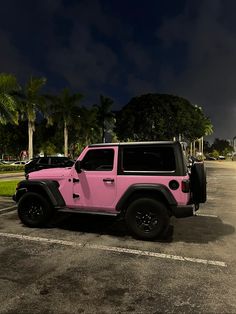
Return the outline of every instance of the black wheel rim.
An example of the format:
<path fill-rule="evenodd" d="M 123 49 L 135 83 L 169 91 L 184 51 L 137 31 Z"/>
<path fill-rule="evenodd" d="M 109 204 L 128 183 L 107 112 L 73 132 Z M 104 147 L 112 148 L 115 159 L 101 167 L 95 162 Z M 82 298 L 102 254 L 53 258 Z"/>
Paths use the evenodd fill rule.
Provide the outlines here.
<path fill-rule="evenodd" d="M 29 220 L 34 222 L 39 221 L 40 221 L 43 216 L 43 206 L 38 202 L 34 201 L 30 201 L 29 203 L 25 205 L 24 216 Z"/>
<path fill-rule="evenodd" d="M 140 230 L 146 233 L 148 233 L 152 231 L 157 229 L 158 225 L 158 220 L 159 222 L 158 216 L 156 213 L 151 210 L 145 209 L 141 209 L 136 212 L 136 217 L 135 215 L 136 223 L 137 225 Z"/>

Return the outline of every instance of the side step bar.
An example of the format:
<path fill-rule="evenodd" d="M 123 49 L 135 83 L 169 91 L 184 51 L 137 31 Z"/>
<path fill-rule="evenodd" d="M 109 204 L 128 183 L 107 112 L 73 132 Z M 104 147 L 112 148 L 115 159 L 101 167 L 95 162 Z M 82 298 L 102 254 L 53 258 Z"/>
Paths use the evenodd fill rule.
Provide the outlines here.
<path fill-rule="evenodd" d="M 99 211 L 86 210 L 75 208 L 61 208 L 56 211 L 60 212 L 71 213 L 85 214 L 98 215 L 111 216 L 115 217 L 118 216 L 118 213 L 112 213 L 103 211 L 97 212 Z"/>

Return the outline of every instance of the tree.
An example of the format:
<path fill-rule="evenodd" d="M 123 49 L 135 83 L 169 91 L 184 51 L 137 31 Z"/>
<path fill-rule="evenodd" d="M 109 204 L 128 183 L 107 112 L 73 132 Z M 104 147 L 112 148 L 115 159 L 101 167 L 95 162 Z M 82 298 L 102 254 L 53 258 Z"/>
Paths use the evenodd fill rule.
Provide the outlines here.
<path fill-rule="evenodd" d="M 5 124 L 9 122 L 12 123 L 17 124 L 18 120 L 17 103 L 15 98 L 12 94 L 15 92 L 17 92 L 20 88 L 14 75 L 1 73 L 0 76 L 0 122 L 1 124 Z"/>
<path fill-rule="evenodd" d="M 210 153 L 211 151 L 211 146 L 209 142 L 208 141 L 204 141 L 203 146 L 205 154 L 206 153 Z"/>
<path fill-rule="evenodd" d="M 52 155 L 57 153 L 56 147 L 51 141 L 47 140 L 48 141 L 45 141 L 41 144 L 40 151 L 43 151 L 44 155 Z"/>
<path fill-rule="evenodd" d="M 117 135 L 120 140 L 129 140 L 127 139 L 144 141 L 149 140 L 170 140 L 181 135 L 181 138 L 189 141 L 202 137 L 205 133 L 205 120 L 207 120 L 199 106 L 194 106 L 187 100 L 181 97 L 164 94 L 148 94 L 133 98 L 126 106 L 125 105 L 117 115 L 116 130 Z"/>
<path fill-rule="evenodd" d="M 63 126 L 64 136 L 64 155 L 68 157 L 68 139 L 69 127 L 77 122 L 79 123 L 80 111 L 79 103 L 83 97 L 80 93 L 70 94 L 69 88 L 64 88 L 59 96 L 52 96 L 48 95 L 47 97 L 50 110 L 51 120 L 50 122 L 53 123 L 57 122 L 60 126 L 61 122 Z"/>
<path fill-rule="evenodd" d="M 27 132 L 27 125 L 26 121 L 21 122 L 20 120 L 17 125 L 8 123 L 3 125 L 4 124 L 0 124 L 0 156 L 4 154 L 10 155 L 18 158 L 21 151 L 25 151 L 27 146 L 27 140 L 25 136 Z"/>
<path fill-rule="evenodd" d="M 204 128 L 205 134 L 203 135 L 207 136 L 213 134 L 213 126 L 209 117 L 205 117 L 204 120 Z"/>
<path fill-rule="evenodd" d="M 20 107 L 19 108 L 21 115 L 22 119 L 26 119 L 28 122 L 28 148 L 29 158 L 33 158 L 33 134 L 35 130 L 36 113 L 40 111 L 42 106 L 44 102 L 44 98 L 40 93 L 41 88 L 45 85 L 47 79 L 43 78 L 35 78 L 31 77 L 27 83 L 24 89 L 23 93 L 18 94 L 18 98 L 20 103 Z"/>
<path fill-rule="evenodd" d="M 211 150 L 214 151 L 214 150 L 219 152 L 220 155 L 227 155 L 227 153 L 232 153 L 234 149 L 233 148 L 227 140 L 216 138 L 214 141 L 214 142 L 211 147 Z"/>
<path fill-rule="evenodd" d="M 100 103 L 98 106 L 97 104 L 93 106 L 97 109 L 97 119 L 101 129 L 102 138 L 102 142 L 105 142 L 105 140 L 106 124 L 108 123 L 114 118 L 114 114 L 111 111 L 112 106 L 113 104 L 113 100 L 108 97 L 106 97 L 102 95 L 100 95 Z"/>
<path fill-rule="evenodd" d="M 80 111 L 80 115 L 79 134 L 79 138 L 82 146 L 85 146 L 91 143 L 97 142 L 100 141 L 100 125 L 97 116 L 98 112 L 96 107 L 93 107 L 89 109 L 84 107 L 82 107 Z"/>

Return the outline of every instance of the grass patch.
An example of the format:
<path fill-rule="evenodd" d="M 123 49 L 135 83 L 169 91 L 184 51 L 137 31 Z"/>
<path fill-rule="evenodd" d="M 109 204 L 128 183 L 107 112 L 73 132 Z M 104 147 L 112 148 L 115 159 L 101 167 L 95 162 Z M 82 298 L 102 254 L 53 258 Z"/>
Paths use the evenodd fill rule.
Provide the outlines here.
<path fill-rule="evenodd" d="M 11 181 L 0 181 L 0 196 L 11 196 L 15 193 L 16 189 L 16 186 L 19 181 L 20 180 L 13 180 Z"/>

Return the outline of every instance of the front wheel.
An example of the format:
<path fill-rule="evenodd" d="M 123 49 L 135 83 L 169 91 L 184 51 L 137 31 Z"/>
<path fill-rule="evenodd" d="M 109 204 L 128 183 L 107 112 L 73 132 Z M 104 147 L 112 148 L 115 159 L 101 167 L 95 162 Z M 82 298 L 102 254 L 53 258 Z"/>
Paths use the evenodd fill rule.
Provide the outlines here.
<path fill-rule="evenodd" d="M 133 235 L 138 238 L 146 240 L 156 238 L 161 236 L 167 229 L 169 225 L 169 216 L 165 205 L 157 200 L 146 198 L 141 198 L 132 202 L 129 206 L 126 212 L 125 219 L 128 227 Z"/>
<path fill-rule="evenodd" d="M 20 219 L 23 223 L 24 224 L 29 227 L 40 227 L 47 223 L 50 219 L 52 217 L 53 211 L 49 203 L 48 202 L 44 197 L 39 194 L 32 192 L 28 192 L 22 196 L 18 204 L 18 215 Z"/>

